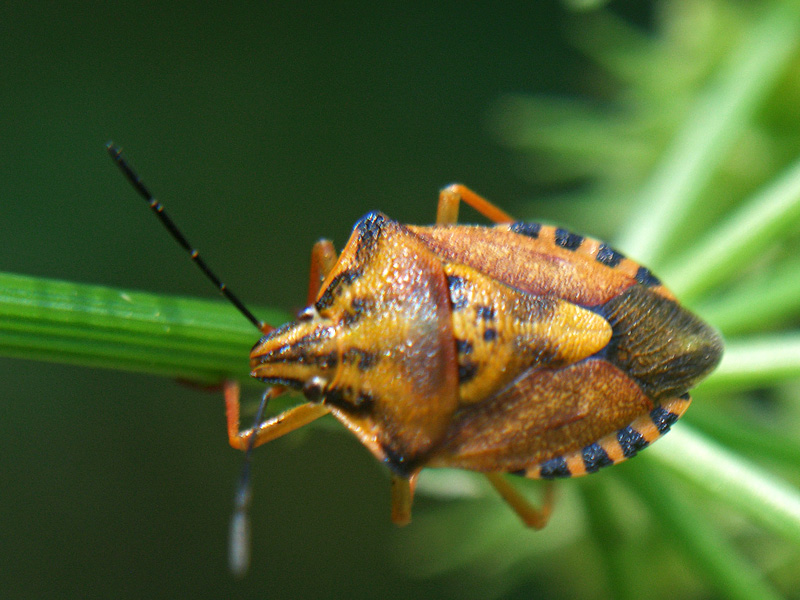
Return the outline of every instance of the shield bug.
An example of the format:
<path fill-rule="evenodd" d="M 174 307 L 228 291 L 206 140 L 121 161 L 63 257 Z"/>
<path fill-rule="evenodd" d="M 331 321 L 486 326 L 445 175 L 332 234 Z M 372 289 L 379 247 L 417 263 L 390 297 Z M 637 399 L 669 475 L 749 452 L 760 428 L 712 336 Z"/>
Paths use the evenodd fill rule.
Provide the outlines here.
<path fill-rule="evenodd" d="M 416 476 L 426 467 L 450 467 L 482 472 L 529 527 L 544 527 L 553 502 L 550 490 L 541 509 L 530 505 L 503 476 L 507 473 L 546 480 L 584 475 L 632 457 L 665 433 L 690 405 L 689 389 L 719 363 L 723 348 L 719 334 L 681 306 L 655 275 L 608 245 L 557 227 L 518 221 L 462 185 L 451 185 L 440 192 L 435 226 L 403 225 L 376 211 L 359 220 L 340 255 L 327 240 L 313 246 L 307 306 L 294 321 L 277 328 L 262 324 L 211 272 L 111 144 L 108 151 L 177 240 L 225 296 L 264 333 L 250 353 L 251 375 L 269 386 L 264 399 L 290 389 L 302 391 L 308 401 L 242 431 L 239 427 L 239 390 L 235 382 L 225 385 L 228 436 L 232 446 L 243 451 L 279 437 L 331 413 L 388 467 L 392 481 L 392 519 L 400 525 L 409 522 Z M 496 224 L 492 226 L 458 225 L 459 203 L 465 202 Z M 242 484 L 235 528 L 243 537 L 247 487 Z"/>

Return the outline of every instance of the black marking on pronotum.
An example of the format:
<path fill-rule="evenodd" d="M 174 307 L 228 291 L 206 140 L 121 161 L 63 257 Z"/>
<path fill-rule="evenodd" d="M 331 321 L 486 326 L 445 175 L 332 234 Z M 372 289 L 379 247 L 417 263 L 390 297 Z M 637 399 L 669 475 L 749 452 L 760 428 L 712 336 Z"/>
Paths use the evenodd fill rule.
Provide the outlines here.
<path fill-rule="evenodd" d="M 598 443 L 594 443 L 587 446 L 582 449 L 582 457 L 585 467 L 587 473 L 591 473 L 595 472 L 601 468 L 613 464 L 613 460 L 608 455 L 604 449 Z"/>
<path fill-rule="evenodd" d="M 635 277 L 638 282 L 643 285 L 647 287 L 655 287 L 661 285 L 661 281 L 655 276 L 645 267 L 639 267 Z"/>
<path fill-rule="evenodd" d="M 290 356 L 279 362 L 295 362 L 302 365 L 313 365 L 323 369 L 330 369 L 335 368 L 338 363 L 338 357 L 335 351 L 323 354 L 316 354 L 302 351 L 294 356 Z"/>
<path fill-rule="evenodd" d="M 354 227 L 354 231 L 358 234 L 358 243 L 356 251 L 356 259 L 360 262 L 368 260 L 381 234 L 383 229 L 392 220 L 379 211 L 372 211 L 367 214 L 358 221 Z"/>
<path fill-rule="evenodd" d="M 542 225 L 538 223 L 516 222 L 509 225 L 509 230 L 512 232 L 530 237 L 535 239 L 538 238 Z"/>
<path fill-rule="evenodd" d="M 483 334 L 483 338 L 485 342 L 490 342 L 494 341 L 497 337 L 497 330 L 490 328 L 486 328 Z"/>
<path fill-rule="evenodd" d="M 527 469 L 522 468 L 524 469 L 519 469 L 514 471 L 510 471 L 509 474 L 511 475 L 523 477 L 527 475 Z"/>
<path fill-rule="evenodd" d="M 318 355 L 315 357 L 316 363 L 320 368 L 325 369 L 330 369 L 335 368 L 338 362 L 338 357 L 335 351 L 330 352 L 322 355 Z"/>
<path fill-rule="evenodd" d="M 342 321 L 345 326 L 351 326 L 357 323 L 366 315 L 374 309 L 374 301 L 367 298 L 356 297 L 351 300 L 350 310 L 345 312 Z"/>
<path fill-rule="evenodd" d="M 458 311 L 468 306 L 469 300 L 465 292 L 466 282 L 462 277 L 451 275 L 447 275 L 447 282 L 450 294 L 452 305 L 452 311 Z"/>
<path fill-rule="evenodd" d="M 625 428 L 618 430 L 616 436 L 625 457 L 630 458 L 636 455 L 641 450 L 645 448 L 649 445 L 642 434 L 630 426 L 626 426 Z"/>
<path fill-rule="evenodd" d="M 345 312 L 342 321 L 346 327 L 350 327 L 356 324 L 368 314 L 374 310 L 375 306 L 375 301 L 370 298 L 353 298 L 350 302 L 350 310 Z"/>
<path fill-rule="evenodd" d="M 374 403 L 374 398 L 371 394 L 361 391 L 355 393 L 352 387 L 348 386 L 344 388 L 332 388 L 325 393 L 325 403 L 352 412 L 367 413 L 371 411 Z"/>
<path fill-rule="evenodd" d="M 473 349 L 473 344 L 468 340 L 456 339 L 456 343 L 457 353 L 467 355 L 472 353 Z"/>
<path fill-rule="evenodd" d="M 557 228 L 555 231 L 555 243 L 559 246 L 572 251 L 577 250 L 582 244 L 584 240 L 584 237 L 580 235 L 572 233 L 562 228 Z"/>
<path fill-rule="evenodd" d="M 359 313 L 357 313 L 346 311 L 343 316 L 341 322 L 343 326 L 347 327 L 351 327 L 355 324 L 361 319 L 362 315 Z"/>
<path fill-rule="evenodd" d="M 361 408 L 367 408 L 374 404 L 374 397 L 373 395 L 363 391 L 360 391 L 355 401 L 356 405 Z"/>
<path fill-rule="evenodd" d="M 495 319 L 495 311 L 494 307 L 482 305 L 476 307 L 476 314 L 477 318 L 489 321 Z"/>
<path fill-rule="evenodd" d="M 478 367 L 475 363 L 469 362 L 463 362 L 465 363 L 459 364 L 458 371 L 459 384 L 463 384 L 473 379 L 478 371 Z"/>
<path fill-rule="evenodd" d="M 346 363 L 355 364 L 359 370 L 364 371 L 369 369 L 377 363 L 379 359 L 376 354 L 357 348 L 349 348 L 342 354 L 342 361 Z"/>
<path fill-rule="evenodd" d="M 317 311 L 321 311 L 332 306 L 336 296 L 343 289 L 351 284 L 363 274 L 360 269 L 349 269 L 341 272 L 334 277 L 329 285 L 319 299 L 315 304 Z"/>
<path fill-rule="evenodd" d="M 665 434 L 678 419 L 680 416 L 667 410 L 663 406 L 658 406 L 650 412 L 650 417 L 660 434 Z"/>
<path fill-rule="evenodd" d="M 355 313 L 359 314 L 363 313 L 368 312 L 373 309 L 374 302 L 372 299 L 359 297 L 356 297 L 351 300 L 351 310 Z"/>
<path fill-rule="evenodd" d="M 565 458 L 562 456 L 558 456 L 545 462 L 540 465 L 540 477 L 543 479 L 566 478 L 572 475 Z"/>
<path fill-rule="evenodd" d="M 688 392 L 679 396 L 679 398 L 683 400 L 688 401 L 690 400 L 690 395 Z"/>
<path fill-rule="evenodd" d="M 598 262 L 612 268 L 618 266 L 621 261 L 626 257 L 603 242 L 598 249 L 595 259 Z"/>

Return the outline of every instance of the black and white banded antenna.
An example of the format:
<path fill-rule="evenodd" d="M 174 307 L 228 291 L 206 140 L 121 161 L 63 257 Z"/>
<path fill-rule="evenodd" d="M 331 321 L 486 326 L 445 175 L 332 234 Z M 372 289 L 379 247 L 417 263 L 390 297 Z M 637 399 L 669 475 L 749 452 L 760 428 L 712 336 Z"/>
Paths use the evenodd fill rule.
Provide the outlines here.
<path fill-rule="evenodd" d="M 106 147 L 109 154 L 128 180 L 136 190 L 148 203 L 152 211 L 176 242 L 189 254 L 190 258 L 203 274 L 227 300 L 231 302 L 243 316 L 249 320 L 259 331 L 264 331 L 265 324 L 253 315 L 236 294 L 231 291 L 210 268 L 164 209 L 163 205 L 158 201 L 121 154 L 122 150 L 112 142 L 108 142 Z"/>
<path fill-rule="evenodd" d="M 158 201 L 129 164 L 122 156 L 122 149 L 109 141 L 106 146 L 109 155 L 138 193 L 148 204 L 150 208 L 175 241 L 187 252 L 191 260 L 224 297 L 249 321 L 262 333 L 268 333 L 272 328 L 254 315 L 239 298 L 227 287 L 207 264 L 164 209 L 163 205 Z M 252 494 L 250 483 L 250 464 L 256 437 L 255 433 L 266 409 L 272 388 L 266 388 L 258 408 L 245 454 L 244 461 L 234 500 L 234 509 L 230 524 L 229 543 L 229 566 L 234 575 L 241 577 L 247 572 L 250 560 L 250 528 L 248 511 Z"/>

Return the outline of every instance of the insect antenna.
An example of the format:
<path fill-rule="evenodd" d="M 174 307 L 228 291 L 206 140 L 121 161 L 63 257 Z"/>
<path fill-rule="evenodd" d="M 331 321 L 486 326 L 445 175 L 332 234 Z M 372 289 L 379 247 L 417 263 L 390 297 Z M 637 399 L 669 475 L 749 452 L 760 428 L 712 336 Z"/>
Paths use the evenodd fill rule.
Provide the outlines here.
<path fill-rule="evenodd" d="M 183 248 L 207 279 L 211 281 L 220 293 L 235 306 L 238 311 L 263 333 L 267 333 L 274 328 L 259 320 L 210 268 L 165 211 L 163 205 L 158 201 L 121 154 L 121 149 L 110 141 L 107 145 L 108 153 L 134 188 L 148 203 L 151 209 L 176 242 Z M 252 494 L 250 482 L 250 471 L 251 459 L 256 437 L 255 433 L 262 420 L 269 400 L 275 389 L 270 387 L 265 390 L 257 411 L 252 429 L 253 433 L 249 438 L 242 469 L 234 501 L 234 511 L 231 519 L 229 536 L 229 562 L 232 572 L 237 576 L 243 576 L 248 568 L 250 559 L 250 531 L 248 511 Z"/>
<path fill-rule="evenodd" d="M 142 197 L 147 201 L 151 209 L 176 242 L 188 253 L 191 259 L 206 277 L 228 301 L 232 303 L 240 313 L 262 332 L 268 332 L 270 327 L 257 318 L 253 314 L 244 304 L 219 278 L 210 268 L 165 211 L 163 206 L 154 196 L 121 154 L 121 148 L 109 141 L 106 147 L 109 154 L 128 180 Z"/>
<path fill-rule="evenodd" d="M 243 577 L 249 567 L 251 550 L 251 532 L 249 516 L 249 508 L 252 496 L 252 488 L 250 484 L 250 471 L 252 452 L 255 446 L 256 434 L 257 427 L 261 422 L 273 389 L 270 387 L 265 390 L 255 416 L 252 433 L 249 437 L 241 473 L 234 499 L 234 510 L 231 518 L 229 532 L 229 567 L 234 576 Z"/>

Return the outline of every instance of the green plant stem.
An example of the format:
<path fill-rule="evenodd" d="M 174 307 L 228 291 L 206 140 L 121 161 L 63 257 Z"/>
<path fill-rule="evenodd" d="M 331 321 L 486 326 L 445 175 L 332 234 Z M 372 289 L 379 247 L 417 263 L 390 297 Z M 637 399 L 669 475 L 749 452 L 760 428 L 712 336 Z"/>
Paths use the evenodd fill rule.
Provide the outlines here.
<path fill-rule="evenodd" d="M 726 446 L 766 460 L 772 463 L 779 463 L 790 472 L 794 472 L 800 464 L 800 443 L 797 438 L 778 431 L 774 425 L 768 426 L 764 423 L 754 422 L 745 415 L 734 414 L 731 410 L 722 410 L 718 404 L 709 404 L 698 401 L 692 405 L 689 417 L 691 424 L 722 443 Z"/>
<path fill-rule="evenodd" d="M 656 461 L 716 499 L 729 505 L 778 536 L 785 538 L 794 544 L 800 544 L 800 492 L 780 479 L 701 434 L 686 424 L 681 424 L 641 455 L 642 462 Z"/>
<path fill-rule="evenodd" d="M 727 341 L 722 361 L 711 377 L 701 384 L 703 390 L 739 389 L 760 386 L 800 377 L 800 332 L 737 339 Z"/>
<path fill-rule="evenodd" d="M 659 270 L 664 280 L 670 282 L 671 289 L 684 301 L 690 301 L 703 292 L 728 279 L 745 265 L 759 257 L 760 251 L 797 229 L 800 218 L 800 161 L 797 161 L 785 174 L 728 218 L 726 222 L 714 228 L 705 239 L 684 254 Z"/>
<path fill-rule="evenodd" d="M 781 599 L 781 595 L 766 583 L 754 566 L 741 558 L 739 552 L 728 544 L 706 517 L 702 515 L 667 483 L 663 475 L 635 461 L 626 470 L 633 482 L 633 488 L 655 512 L 655 520 L 694 562 L 701 566 L 700 570 L 714 587 L 726 598 L 745 600 L 767 599 Z"/>
<path fill-rule="evenodd" d="M 800 258 L 794 258 L 779 263 L 760 277 L 748 280 L 723 296 L 694 305 L 695 311 L 727 335 L 766 330 L 779 326 L 788 321 L 796 318 L 800 310 Z M 753 310 L 753 306 L 757 306 L 759 310 Z"/>
<path fill-rule="evenodd" d="M 752 28 L 721 68 L 716 78 L 698 99 L 690 115 L 648 183 L 642 188 L 636 210 L 618 241 L 620 249 L 644 264 L 653 265 L 664 255 L 668 241 L 673 238 L 718 165 L 750 120 L 752 114 L 763 105 L 762 100 L 782 74 L 798 43 L 798 9 L 796 1 L 776 3 Z"/>
<path fill-rule="evenodd" d="M 218 382 L 226 377 L 249 381 L 248 353 L 260 333 L 226 302 L 174 297 L 2 273 L 0 273 L 0 354 L 5 356 L 148 373 L 203 382 Z M 274 309 L 257 311 L 268 322 L 279 323 L 286 317 Z"/>
<path fill-rule="evenodd" d="M 598 555 L 604 566 L 612 597 L 618 600 L 630 600 L 641 598 L 641 591 L 632 586 L 628 570 L 631 560 L 630 546 L 613 510 L 617 498 L 608 483 L 608 479 L 585 478 L 577 488 L 581 492 L 586 510 L 591 537 L 599 542 Z"/>

